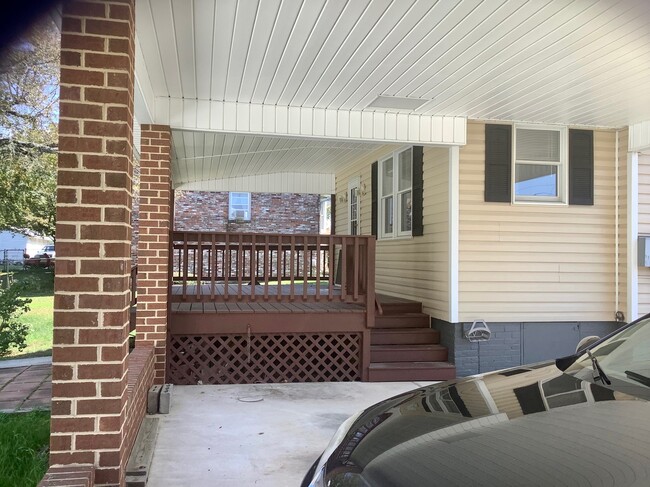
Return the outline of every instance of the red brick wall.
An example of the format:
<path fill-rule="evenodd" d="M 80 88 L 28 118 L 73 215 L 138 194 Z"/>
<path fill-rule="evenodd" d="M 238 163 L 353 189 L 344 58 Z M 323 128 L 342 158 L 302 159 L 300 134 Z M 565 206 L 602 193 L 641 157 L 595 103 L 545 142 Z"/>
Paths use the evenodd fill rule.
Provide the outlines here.
<path fill-rule="evenodd" d="M 201 231 L 276 233 L 290 234 L 297 233 L 319 234 L 319 214 L 320 196 L 313 194 L 275 193 L 251 193 L 251 222 L 228 222 L 229 192 L 175 191 L 175 230 L 182 231 Z"/>
<path fill-rule="evenodd" d="M 134 160 L 133 171 L 133 186 L 132 209 L 131 217 L 132 231 L 131 251 L 132 263 L 133 265 L 137 265 L 137 252 L 139 237 L 139 205 L 140 197 L 139 193 L 140 189 L 140 166 L 139 161 Z"/>
<path fill-rule="evenodd" d="M 38 485 L 38 487 L 92 487 L 95 485 L 94 480 L 94 467 L 90 465 L 66 467 L 50 467 L 43 479 Z"/>
<path fill-rule="evenodd" d="M 127 377 L 131 219 L 132 137 L 134 65 L 134 0 L 63 2 L 61 35 L 61 66 L 59 146 L 57 199 L 57 271 L 55 280 L 52 407 L 50 465 L 93 464 L 96 485 L 124 485 L 123 468 L 126 461 L 123 445 L 127 400 Z"/>
<path fill-rule="evenodd" d="M 147 401 L 148 391 L 153 384 L 154 380 L 154 349 L 150 346 L 143 346 L 139 345 L 129 354 L 128 367 L 128 386 L 127 390 L 128 398 L 127 415 L 125 427 L 125 454 L 128 459 L 131 453 L 140 427 L 147 410 Z"/>
<path fill-rule="evenodd" d="M 170 164 L 171 150 L 171 134 L 169 126 L 143 125 L 141 138 L 139 222 L 136 327 L 136 344 L 153 345 L 155 356 L 155 383 L 160 384 L 164 383 L 167 330 L 167 314 L 169 243 L 171 224 L 171 168 Z"/>

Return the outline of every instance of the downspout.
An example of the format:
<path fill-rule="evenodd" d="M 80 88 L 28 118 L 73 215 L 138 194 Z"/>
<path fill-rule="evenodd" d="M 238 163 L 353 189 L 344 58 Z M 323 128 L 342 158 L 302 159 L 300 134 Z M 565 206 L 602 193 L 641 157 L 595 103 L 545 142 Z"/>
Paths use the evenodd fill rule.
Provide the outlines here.
<path fill-rule="evenodd" d="M 620 302 L 620 272 L 619 265 L 620 261 L 619 252 L 620 252 L 619 245 L 619 231 L 620 233 L 619 224 L 619 139 L 620 131 L 616 130 L 615 153 L 615 314 L 618 315 Z"/>

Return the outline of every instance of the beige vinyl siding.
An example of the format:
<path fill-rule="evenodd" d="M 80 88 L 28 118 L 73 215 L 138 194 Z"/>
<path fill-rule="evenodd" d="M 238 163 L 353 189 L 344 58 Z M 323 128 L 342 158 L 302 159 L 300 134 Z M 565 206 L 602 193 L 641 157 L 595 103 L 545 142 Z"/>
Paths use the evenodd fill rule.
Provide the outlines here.
<path fill-rule="evenodd" d="M 596 131 L 594 135 L 595 155 L 595 206 L 491 203 L 484 202 L 484 122 L 470 122 L 468 126 L 468 144 L 460 149 L 459 295 L 460 321 L 466 322 L 478 319 L 503 322 L 537 321 L 613 320 L 615 296 L 615 187 L 614 183 L 615 131 Z"/>
<path fill-rule="evenodd" d="M 628 241 L 628 226 L 627 222 L 628 208 L 627 200 L 628 196 L 627 187 L 627 176 L 628 178 L 627 166 L 628 129 L 618 131 L 618 139 L 619 143 L 618 148 L 618 248 L 618 304 L 617 311 L 623 311 L 625 314 L 627 309 L 628 289 L 627 285 L 628 273 L 627 249 Z"/>
<path fill-rule="evenodd" d="M 336 211 L 335 234 L 349 235 L 348 203 L 340 200 L 345 197 L 348 190 L 348 184 L 351 179 L 359 177 L 361 190 L 365 184 L 365 194 L 359 194 L 359 222 L 360 234 L 367 235 L 371 234 L 371 167 L 372 163 L 397 149 L 391 145 L 386 145 L 359 159 L 336 174 Z"/>
<path fill-rule="evenodd" d="M 449 319 L 449 191 L 449 148 L 424 147 L 424 188 L 423 207 L 424 235 L 411 238 L 381 239 L 377 243 L 376 268 L 376 292 L 422 301 L 425 312 L 434 317 L 445 320 Z M 361 196 L 360 204 L 361 228 L 362 234 L 371 234 L 371 185 L 370 176 L 372 163 L 392 153 L 395 148 L 387 146 L 362 159 L 336 175 L 337 198 L 336 219 L 336 233 L 348 233 L 348 222 L 347 203 L 339 203 L 338 197 L 345 194 L 349 180 L 360 175 L 361 186 L 366 185 L 366 194 Z"/>
<path fill-rule="evenodd" d="M 524 415 L 521 406 L 521 405 L 513 389 L 528 386 L 533 383 L 539 384 L 542 381 L 548 380 L 558 376 L 558 370 L 554 368 L 549 369 L 544 367 L 508 377 L 498 374 L 486 375 L 483 380 L 486 386 L 491 395 L 494 402 L 499 410 L 506 413 L 511 420 Z"/>
<path fill-rule="evenodd" d="M 478 417 L 490 415 L 492 413 L 481 390 L 479 389 L 478 384 L 481 379 L 477 379 L 475 380 L 456 384 L 456 387 L 467 409 L 472 417 Z"/>
<path fill-rule="evenodd" d="M 638 232 L 640 236 L 650 236 L 650 155 L 639 154 L 638 163 Z M 650 268 L 638 266 L 638 309 L 639 317 L 650 312 Z M 635 264 L 638 256 L 632 256 Z M 631 317 L 630 321 L 637 317 Z"/>

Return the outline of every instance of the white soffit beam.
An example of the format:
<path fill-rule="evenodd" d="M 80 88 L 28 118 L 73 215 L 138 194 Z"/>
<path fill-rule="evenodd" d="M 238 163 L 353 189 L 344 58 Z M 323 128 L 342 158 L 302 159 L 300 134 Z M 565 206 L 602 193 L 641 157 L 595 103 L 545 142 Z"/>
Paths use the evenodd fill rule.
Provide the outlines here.
<path fill-rule="evenodd" d="M 177 190 L 198 191 L 234 191 L 251 192 L 329 194 L 335 193 L 335 174 L 303 173 L 275 173 L 243 176 L 221 179 L 215 179 L 189 182 L 173 187 Z"/>
<path fill-rule="evenodd" d="M 634 124 L 629 127 L 628 144 L 628 151 L 638 152 L 644 150 L 650 149 L 650 121 L 646 121 Z"/>
<path fill-rule="evenodd" d="M 412 144 L 466 145 L 466 118 L 462 117 L 349 110 L 341 110 L 202 100 L 181 98 L 156 97 L 154 111 L 157 124 L 170 125 L 172 129 L 195 130 L 282 136 L 307 137 L 323 139 L 333 139 Z"/>
<path fill-rule="evenodd" d="M 155 115 L 153 111 L 155 103 L 153 90 L 150 77 L 140 45 L 136 37 L 135 47 L 136 53 L 135 79 L 134 86 L 134 114 L 141 124 L 150 124 L 154 123 Z"/>

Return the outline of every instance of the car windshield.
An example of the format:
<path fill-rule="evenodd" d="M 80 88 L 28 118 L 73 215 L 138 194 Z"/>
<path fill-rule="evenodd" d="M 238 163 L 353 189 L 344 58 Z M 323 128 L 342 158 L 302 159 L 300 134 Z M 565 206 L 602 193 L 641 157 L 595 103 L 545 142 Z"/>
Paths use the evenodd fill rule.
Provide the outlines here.
<path fill-rule="evenodd" d="M 590 353 L 586 352 L 582 354 L 576 362 L 568 368 L 565 372 L 577 377 L 617 391 L 645 398 L 650 400 L 650 314 L 642 319 L 590 349 Z"/>

